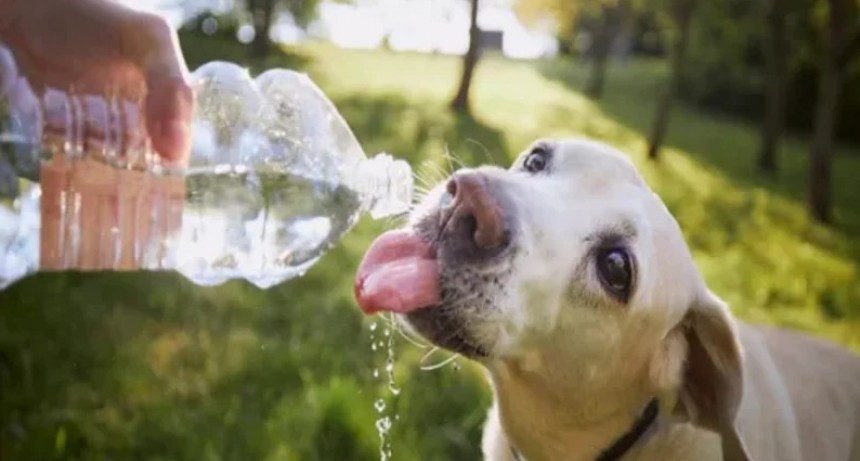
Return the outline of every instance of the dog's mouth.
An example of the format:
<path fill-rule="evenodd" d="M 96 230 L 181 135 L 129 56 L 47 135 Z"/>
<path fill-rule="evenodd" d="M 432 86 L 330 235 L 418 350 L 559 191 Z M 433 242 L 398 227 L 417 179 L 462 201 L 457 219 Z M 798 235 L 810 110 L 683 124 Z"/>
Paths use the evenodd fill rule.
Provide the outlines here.
<path fill-rule="evenodd" d="M 376 239 L 366 253 L 359 267 L 355 281 L 355 296 L 361 309 L 368 315 L 380 312 L 391 312 L 402 315 L 404 320 L 418 333 L 439 347 L 476 359 L 489 357 L 489 348 L 476 338 L 474 329 L 493 312 L 493 295 L 498 291 L 503 278 L 500 274 L 513 254 L 511 226 L 506 226 L 502 238 L 504 244 L 490 249 L 477 247 L 474 243 L 477 224 L 471 219 L 455 220 L 456 211 L 438 207 L 411 227 L 386 232 Z"/>
<path fill-rule="evenodd" d="M 374 241 L 362 260 L 357 273 L 354 290 L 359 305 L 366 314 L 388 311 L 403 314 L 438 304 L 441 300 L 440 277 L 440 267 L 435 248 L 412 229 L 401 229 L 384 233 Z"/>
<path fill-rule="evenodd" d="M 405 314 L 406 320 L 417 332 L 437 346 L 474 359 L 486 358 L 490 356 L 485 346 L 481 345 L 466 328 L 465 323 L 456 309 L 455 305 L 439 304 Z"/>

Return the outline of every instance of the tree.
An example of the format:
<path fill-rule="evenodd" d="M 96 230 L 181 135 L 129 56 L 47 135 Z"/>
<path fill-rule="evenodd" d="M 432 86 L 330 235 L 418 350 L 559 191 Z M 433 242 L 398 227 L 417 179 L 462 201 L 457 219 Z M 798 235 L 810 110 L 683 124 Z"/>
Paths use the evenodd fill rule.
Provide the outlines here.
<path fill-rule="evenodd" d="M 263 58 L 269 54 L 271 50 L 270 32 L 275 13 L 275 6 L 276 0 L 248 0 L 248 8 L 251 15 L 255 33 L 251 46 L 251 53 L 254 58 Z"/>
<path fill-rule="evenodd" d="M 645 0 L 517 0 L 515 7 L 518 16 L 527 23 L 548 17 L 553 18 L 559 25 L 558 35 L 562 40 L 572 42 L 580 29 L 588 30 L 592 38 L 586 53 L 591 60 L 591 72 L 584 92 L 593 98 L 598 98 L 603 95 L 609 58 L 620 34 L 630 23 L 634 11 Z"/>
<path fill-rule="evenodd" d="M 787 115 L 790 111 L 788 93 L 793 91 L 794 105 L 798 105 L 798 96 L 797 79 L 798 69 L 803 67 L 808 60 L 808 47 L 810 32 L 808 20 L 812 3 L 805 0 L 766 0 L 761 3 L 761 9 L 756 9 L 755 17 L 764 19 L 765 31 L 755 42 L 760 42 L 760 47 L 764 60 L 762 92 L 763 99 L 761 119 L 761 136 L 757 162 L 758 171 L 767 174 L 773 174 L 777 172 L 780 141 L 788 121 Z M 793 80 L 795 88 L 788 86 Z"/>
<path fill-rule="evenodd" d="M 602 96 L 605 85 L 608 60 L 616 40 L 630 19 L 631 7 L 629 0 L 601 1 L 599 7 L 599 14 L 593 36 L 590 53 L 592 60 L 591 73 L 585 90 L 588 95 L 596 99 Z"/>
<path fill-rule="evenodd" d="M 787 70 L 788 48 L 786 30 L 788 11 L 787 0 L 768 0 L 766 8 L 766 25 L 767 33 L 765 37 L 764 51 L 765 61 L 765 92 L 764 115 L 761 127 L 761 142 L 758 159 L 758 167 L 761 172 L 768 173 L 775 173 L 777 169 L 777 155 L 785 121 L 785 103 L 787 83 Z"/>
<path fill-rule="evenodd" d="M 270 37 L 271 27 L 279 14 L 283 11 L 289 12 L 293 17 L 298 25 L 306 25 L 315 14 L 320 0 L 245 0 L 245 6 L 251 18 L 254 29 L 254 37 L 250 50 L 252 58 L 263 58 L 271 52 L 272 45 Z"/>
<path fill-rule="evenodd" d="M 675 27 L 675 36 L 673 40 L 671 60 L 671 76 L 666 88 L 658 103 L 649 139 L 648 158 L 652 160 L 657 160 L 668 128 L 671 109 L 682 81 L 685 62 L 685 56 L 688 45 L 690 33 L 690 27 L 697 0 L 670 0 L 670 14 Z"/>
<path fill-rule="evenodd" d="M 826 0 L 827 12 L 824 26 L 822 30 L 818 77 L 818 87 L 813 134 L 809 155 L 808 185 L 807 198 L 809 210 L 814 219 L 827 223 L 831 218 L 831 161 L 836 127 L 838 123 L 839 102 L 844 79 L 848 66 L 860 47 L 860 17 L 857 0 Z"/>
<path fill-rule="evenodd" d="M 451 109 L 468 113 L 470 109 L 469 102 L 469 96 L 473 74 L 480 55 L 480 30 L 477 24 L 477 17 L 479 6 L 479 0 L 470 0 L 471 4 L 470 11 L 469 46 L 463 58 L 462 74 L 457 92 L 451 103 Z"/>

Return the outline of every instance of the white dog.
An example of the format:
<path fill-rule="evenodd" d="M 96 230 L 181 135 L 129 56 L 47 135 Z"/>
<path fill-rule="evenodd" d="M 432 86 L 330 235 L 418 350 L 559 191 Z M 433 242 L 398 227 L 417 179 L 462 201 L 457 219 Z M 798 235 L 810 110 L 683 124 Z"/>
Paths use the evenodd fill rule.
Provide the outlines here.
<path fill-rule="evenodd" d="M 496 398 L 484 430 L 483 449 L 487 461 L 648 460 L 860 461 L 860 358 L 827 343 L 788 332 L 737 324 L 724 303 L 708 290 L 694 264 L 676 221 L 624 156 L 604 144 L 580 140 L 544 141 L 533 144 L 508 171 L 493 166 L 460 171 L 427 195 L 404 229 L 383 234 L 368 251 L 356 277 L 356 296 L 365 312 L 390 311 L 399 313 L 414 330 L 436 344 L 480 362 L 488 371 Z"/>

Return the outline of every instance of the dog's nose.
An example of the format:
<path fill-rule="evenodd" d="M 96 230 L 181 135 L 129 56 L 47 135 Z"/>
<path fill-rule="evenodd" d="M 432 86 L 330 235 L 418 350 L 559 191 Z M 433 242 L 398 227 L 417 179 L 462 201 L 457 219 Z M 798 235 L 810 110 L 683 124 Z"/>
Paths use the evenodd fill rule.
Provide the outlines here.
<path fill-rule="evenodd" d="M 444 206 L 449 213 L 447 227 L 457 233 L 465 233 L 464 237 L 481 250 L 493 250 L 504 246 L 508 238 L 501 206 L 490 190 L 487 176 L 480 173 L 469 172 L 456 174 L 450 178 L 446 186 L 448 203 Z"/>

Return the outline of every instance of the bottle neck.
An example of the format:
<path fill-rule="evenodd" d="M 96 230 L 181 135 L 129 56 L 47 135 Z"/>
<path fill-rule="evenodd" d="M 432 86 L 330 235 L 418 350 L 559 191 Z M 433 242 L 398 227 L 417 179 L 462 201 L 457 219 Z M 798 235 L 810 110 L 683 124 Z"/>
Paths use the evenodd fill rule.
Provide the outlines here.
<path fill-rule="evenodd" d="M 387 153 L 380 153 L 371 158 L 365 160 L 360 164 L 358 177 L 360 182 L 359 191 L 362 195 L 365 207 L 370 213 L 372 218 L 379 219 L 408 212 L 411 207 L 414 187 L 412 171 L 408 163 L 404 161 L 395 159 Z"/>

